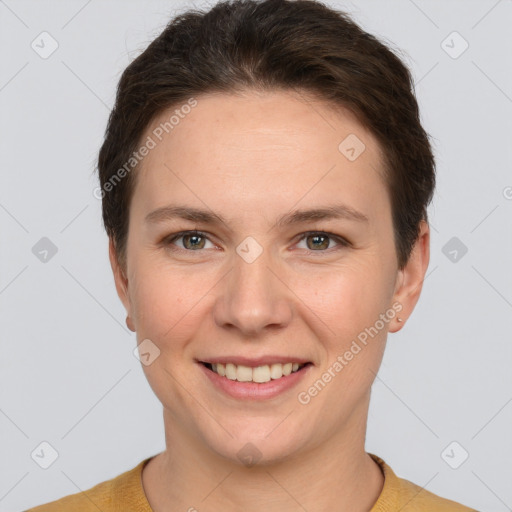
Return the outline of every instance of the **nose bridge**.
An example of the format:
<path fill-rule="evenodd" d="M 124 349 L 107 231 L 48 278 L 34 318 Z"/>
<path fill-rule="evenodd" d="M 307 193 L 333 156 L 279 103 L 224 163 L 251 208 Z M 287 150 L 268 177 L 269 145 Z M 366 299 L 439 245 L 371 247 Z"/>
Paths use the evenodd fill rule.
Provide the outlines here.
<path fill-rule="evenodd" d="M 216 320 L 219 325 L 233 325 L 245 333 L 254 335 L 259 331 L 268 326 L 283 326 L 289 322 L 291 314 L 290 305 L 287 299 L 286 287 L 274 273 L 279 274 L 279 269 L 269 249 L 265 249 L 253 237 L 248 237 L 239 244 L 233 257 L 233 267 L 231 272 L 226 276 L 215 312 Z"/>

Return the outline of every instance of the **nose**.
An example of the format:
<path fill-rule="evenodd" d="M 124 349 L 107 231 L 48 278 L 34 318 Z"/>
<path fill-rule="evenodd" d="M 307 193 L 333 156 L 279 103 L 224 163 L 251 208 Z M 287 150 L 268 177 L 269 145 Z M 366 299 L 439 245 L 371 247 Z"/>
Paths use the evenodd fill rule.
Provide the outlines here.
<path fill-rule="evenodd" d="M 293 313 L 293 293 L 286 284 L 286 276 L 283 267 L 278 265 L 268 250 L 264 250 L 253 262 L 245 259 L 237 253 L 233 257 L 233 268 L 216 287 L 218 295 L 214 307 L 214 318 L 217 325 L 225 329 L 237 330 L 240 336 L 252 339 L 266 335 L 269 330 L 276 331 L 283 329 L 290 323 Z"/>

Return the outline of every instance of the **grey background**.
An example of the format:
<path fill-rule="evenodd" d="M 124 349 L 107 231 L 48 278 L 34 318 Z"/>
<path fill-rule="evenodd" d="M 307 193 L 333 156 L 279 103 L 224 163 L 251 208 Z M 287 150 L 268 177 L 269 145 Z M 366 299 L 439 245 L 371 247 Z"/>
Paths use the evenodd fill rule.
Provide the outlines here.
<path fill-rule="evenodd" d="M 1 161 L 0 206 L 0 301 L 1 323 L 0 390 L 0 511 L 19 511 L 88 488 L 134 467 L 140 460 L 165 449 L 161 405 L 151 391 L 133 351 L 137 340 L 124 324 L 125 312 L 116 294 L 107 254 L 107 239 L 101 224 L 100 202 L 91 194 L 97 183 L 93 170 L 121 70 L 163 29 L 170 17 L 190 7 L 212 4 L 159 1 L 24 1 L 0 0 L 0 139 Z M 435 140 L 439 186 L 430 213 L 432 224 L 431 264 L 418 307 L 401 333 L 389 336 L 386 354 L 372 392 L 366 449 L 381 456 L 397 474 L 431 491 L 487 512 L 512 511 L 512 370 L 512 270 L 512 70 L 512 1 L 397 1 L 326 2 L 349 12 L 364 28 L 405 51 L 405 60 L 413 71 L 424 125 Z M 455 440 L 470 456 L 457 470 L 450 467 L 441 454 Z M 30 456 L 45 441 L 55 448 L 59 458 L 44 470 Z M 46 30 L 60 45 L 46 60 L 30 47 Z M 33 252 L 33 247 L 45 236 L 58 248 L 44 263 Z M 451 32 L 456 31 L 470 44 L 466 51 L 453 58 L 464 46 Z M 457 444 L 450 461 L 460 459 L 462 451 Z"/>

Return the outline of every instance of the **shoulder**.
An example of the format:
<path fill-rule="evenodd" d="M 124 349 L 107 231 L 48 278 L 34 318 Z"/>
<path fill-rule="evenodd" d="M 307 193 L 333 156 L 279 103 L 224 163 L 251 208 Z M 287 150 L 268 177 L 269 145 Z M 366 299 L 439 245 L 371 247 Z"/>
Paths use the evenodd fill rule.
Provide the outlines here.
<path fill-rule="evenodd" d="M 65 496 L 57 500 L 28 509 L 23 512 L 98 512 L 99 509 L 103 512 L 108 512 L 120 510 L 130 510 L 130 505 L 137 504 L 145 504 L 145 498 L 142 487 L 141 480 L 142 468 L 151 458 L 143 460 L 131 469 L 109 480 L 97 484 L 89 489 Z M 139 510 L 146 510 L 143 505 Z"/>
<path fill-rule="evenodd" d="M 442 497 L 427 490 L 403 478 L 399 478 L 401 490 L 401 498 L 399 502 L 399 509 L 405 512 L 419 512 L 435 510 L 437 512 L 478 512 L 458 502 Z"/>
<path fill-rule="evenodd" d="M 63 511 L 98 512 L 99 509 L 105 512 L 112 510 L 112 484 L 113 480 L 102 482 L 87 490 L 66 496 L 57 500 L 41 505 L 29 509 L 24 512 L 59 512 Z"/>
<path fill-rule="evenodd" d="M 406 479 L 398 477 L 389 466 L 379 457 L 373 454 L 369 454 L 381 468 L 385 476 L 384 485 L 378 500 L 370 512 L 390 512 L 400 510 L 400 512 L 430 512 L 434 510 L 437 512 L 479 512 L 474 509 L 449 499 L 445 498 L 433 493 Z"/>

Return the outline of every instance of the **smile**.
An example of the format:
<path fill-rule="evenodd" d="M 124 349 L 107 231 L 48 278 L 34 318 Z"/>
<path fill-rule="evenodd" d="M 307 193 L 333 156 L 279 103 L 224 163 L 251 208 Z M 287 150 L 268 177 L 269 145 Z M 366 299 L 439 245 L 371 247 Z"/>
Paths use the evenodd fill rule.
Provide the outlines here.
<path fill-rule="evenodd" d="M 239 400 L 268 400 L 288 393 L 294 388 L 314 370 L 315 364 L 307 359 L 296 356 L 273 354 L 268 354 L 257 357 L 250 357 L 239 355 L 220 356 L 196 359 L 196 363 L 209 383 L 213 385 L 213 389 L 232 398 Z"/>
<path fill-rule="evenodd" d="M 211 364 L 202 362 L 206 367 L 220 376 L 234 381 L 243 382 L 265 383 L 282 378 L 301 370 L 305 366 L 310 363 L 301 364 L 296 362 L 280 363 L 275 363 L 253 367 L 242 365 L 238 365 L 231 363 L 215 363 Z"/>

